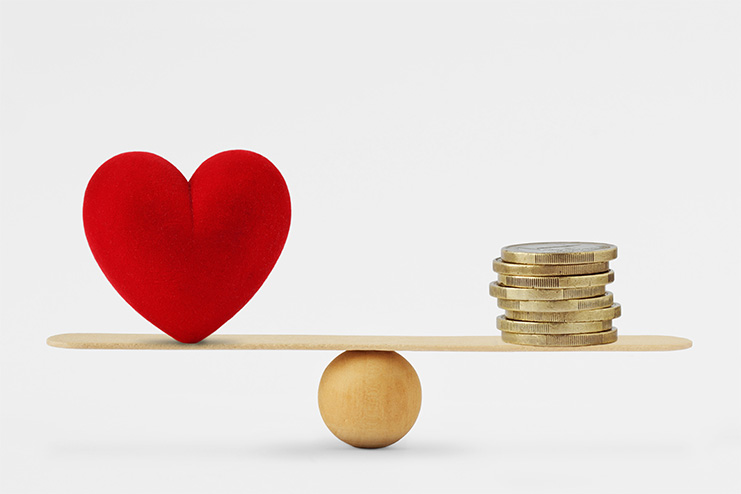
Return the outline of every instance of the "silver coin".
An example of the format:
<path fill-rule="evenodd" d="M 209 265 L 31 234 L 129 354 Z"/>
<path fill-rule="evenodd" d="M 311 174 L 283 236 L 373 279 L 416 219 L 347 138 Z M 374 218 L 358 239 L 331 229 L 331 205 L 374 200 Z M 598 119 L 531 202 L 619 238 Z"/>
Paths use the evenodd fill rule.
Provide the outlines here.
<path fill-rule="evenodd" d="M 617 258 L 617 247 L 611 244 L 587 242 L 540 242 L 509 245 L 501 249 L 501 257 L 503 261 L 508 262 L 526 264 L 570 264 L 608 261 Z"/>

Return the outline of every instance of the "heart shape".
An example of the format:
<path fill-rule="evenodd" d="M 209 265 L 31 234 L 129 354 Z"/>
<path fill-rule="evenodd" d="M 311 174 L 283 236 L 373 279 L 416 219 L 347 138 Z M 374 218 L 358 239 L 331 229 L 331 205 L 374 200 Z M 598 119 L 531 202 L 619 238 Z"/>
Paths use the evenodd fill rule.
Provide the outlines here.
<path fill-rule="evenodd" d="M 264 157 L 248 151 L 234 150 L 220 153 L 203 162 L 189 181 L 168 161 L 154 154 L 142 152 L 128 152 L 113 157 L 98 168 L 87 186 L 83 207 L 85 233 L 92 252 L 101 269 L 114 288 L 143 317 L 176 340 L 186 343 L 195 343 L 210 335 L 238 312 L 259 289 L 273 268 L 284 246 L 290 224 L 291 210 L 289 193 L 283 177 L 274 165 Z"/>

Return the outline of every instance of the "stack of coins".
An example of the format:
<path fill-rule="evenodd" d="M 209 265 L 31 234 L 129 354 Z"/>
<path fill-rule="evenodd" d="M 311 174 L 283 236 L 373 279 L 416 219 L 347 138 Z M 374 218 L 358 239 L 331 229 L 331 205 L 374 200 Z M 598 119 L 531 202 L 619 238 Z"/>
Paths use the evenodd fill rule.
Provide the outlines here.
<path fill-rule="evenodd" d="M 581 242 L 545 242 L 512 245 L 502 248 L 500 258 L 493 260 L 493 269 L 498 275 L 498 281 L 490 283 L 490 294 L 498 299 L 498 306 L 505 310 L 505 315 L 497 317 L 497 328 L 502 331 L 503 342 L 526 345 L 561 347 L 596 345 L 616 342 L 618 329 L 612 326 L 612 320 L 620 316 L 621 306 L 613 302 L 613 294 L 606 291 L 606 285 L 614 280 L 614 272 L 609 269 L 609 261 L 617 258 L 617 247 L 609 244 Z"/>

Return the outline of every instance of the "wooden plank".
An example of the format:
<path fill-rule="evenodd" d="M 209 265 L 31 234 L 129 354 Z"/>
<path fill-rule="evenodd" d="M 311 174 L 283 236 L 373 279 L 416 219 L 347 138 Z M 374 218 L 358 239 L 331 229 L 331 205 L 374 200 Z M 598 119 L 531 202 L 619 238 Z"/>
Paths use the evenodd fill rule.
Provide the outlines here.
<path fill-rule="evenodd" d="M 500 336 L 378 336 L 330 335 L 226 335 L 213 335 L 196 344 L 180 343 L 164 334 L 69 333 L 52 336 L 47 339 L 47 344 L 54 347 L 72 349 L 166 350 L 334 350 L 429 351 L 507 352 L 580 351 L 670 351 L 691 348 L 691 340 L 673 336 L 641 335 L 620 335 L 616 343 L 579 347 L 537 347 L 504 343 Z"/>

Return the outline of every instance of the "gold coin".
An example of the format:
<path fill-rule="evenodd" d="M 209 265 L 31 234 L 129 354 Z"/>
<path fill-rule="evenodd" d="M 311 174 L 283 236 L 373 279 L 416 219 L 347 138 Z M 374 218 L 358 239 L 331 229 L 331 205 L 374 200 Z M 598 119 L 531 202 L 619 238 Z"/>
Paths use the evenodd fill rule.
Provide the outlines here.
<path fill-rule="evenodd" d="M 609 307 L 596 309 L 570 312 L 544 312 L 522 311 L 505 311 L 505 317 L 510 320 L 525 321 L 550 322 L 573 322 L 596 321 L 602 321 L 611 320 L 620 317 L 621 313 L 621 308 L 620 304 L 614 304 Z"/>
<path fill-rule="evenodd" d="M 609 261 L 617 257 L 617 247 L 612 244 L 584 242 L 541 242 L 535 243 L 516 244 L 501 248 L 501 259 L 506 262 L 524 264 L 578 264 Z"/>
<path fill-rule="evenodd" d="M 613 294 L 607 291 L 604 295 L 595 297 L 571 300 L 535 300 L 531 301 L 527 300 L 509 300 L 501 298 L 497 301 L 498 307 L 507 310 L 517 311 L 554 312 L 569 312 L 601 308 L 611 306 L 613 302 Z"/>
<path fill-rule="evenodd" d="M 498 316 L 496 320 L 496 328 L 505 332 L 523 334 L 580 334 L 598 332 L 604 331 L 612 327 L 611 321 L 567 322 L 542 322 L 520 321 L 508 319 L 504 316 Z"/>
<path fill-rule="evenodd" d="M 617 341 L 617 328 L 612 327 L 610 330 L 586 334 L 569 334 L 565 335 L 543 334 L 517 334 L 505 332 L 502 333 L 502 340 L 506 343 L 535 346 L 567 347 L 596 345 L 612 343 Z"/>
<path fill-rule="evenodd" d="M 598 273 L 609 271 L 609 262 L 600 262 L 580 264 L 564 264 L 560 265 L 556 264 L 550 265 L 518 264 L 505 262 L 500 258 L 493 260 L 493 270 L 500 274 L 526 276 L 567 276 Z"/>
<path fill-rule="evenodd" d="M 512 300 L 557 300 L 578 299 L 587 298 L 604 295 L 606 291 L 605 285 L 576 288 L 539 289 L 531 288 L 515 288 L 503 286 L 496 282 L 492 282 L 489 286 L 490 295 L 494 297 Z"/>
<path fill-rule="evenodd" d="M 518 276 L 499 274 L 497 279 L 501 285 L 510 287 L 531 288 L 574 288 L 605 285 L 614 281 L 614 271 L 610 270 L 606 272 L 594 274 L 573 276 Z"/>

